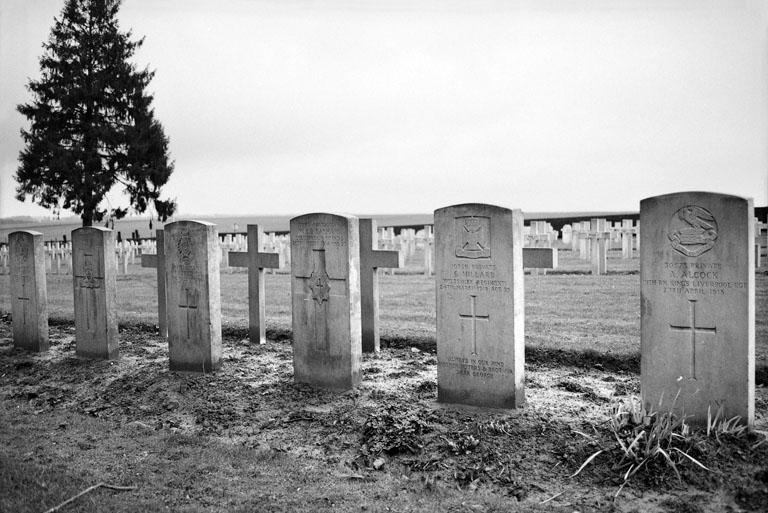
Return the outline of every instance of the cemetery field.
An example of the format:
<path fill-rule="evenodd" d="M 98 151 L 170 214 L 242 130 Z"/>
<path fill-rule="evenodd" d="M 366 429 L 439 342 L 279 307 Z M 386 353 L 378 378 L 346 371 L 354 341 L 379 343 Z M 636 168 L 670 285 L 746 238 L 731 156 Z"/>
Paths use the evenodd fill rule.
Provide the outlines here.
<path fill-rule="evenodd" d="M 711 436 L 696 432 L 678 446 L 708 470 L 683 457 L 676 458 L 678 475 L 660 459 L 650 463 L 620 490 L 627 468 L 610 427 L 611 412 L 639 395 L 640 289 L 637 261 L 612 260 L 608 276 L 582 275 L 589 265 L 561 251 L 560 273 L 525 277 L 526 406 L 518 410 L 456 409 L 436 404 L 435 307 L 434 279 L 418 274 L 381 275 L 382 353 L 363 356 L 363 381 L 356 390 L 339 395 L 293 384 L 289 274 L 266 274 L 267 345 L 253 345 L 248 340 L 247 273 L 227 269 L 222 275 L 223 369 L 210 375 L 169 372 L 167 344 L 156 336 L 155 270 L 131 266 L 129 274 L 117 276 L 121 358 L 116 363 L 75 358 L 71 275 L 48 275 L 51 350 L 41 355 L 12 349 L 8 276 L 0 276 L 0 480 L 0 511 L 41 512 L 100 482 L 133 488 L 129 490 L 95 489 L 59 510 L 69 511 L 463 511 L 764 511 L 768 498 L 768 444 L 763 433 Z M 757 358 L 756 429 L 768 431 L 768 274 L 761 269 L 756 280 Z M 590 456 L 602 450 L 577 476 L 571 477 Z"/>

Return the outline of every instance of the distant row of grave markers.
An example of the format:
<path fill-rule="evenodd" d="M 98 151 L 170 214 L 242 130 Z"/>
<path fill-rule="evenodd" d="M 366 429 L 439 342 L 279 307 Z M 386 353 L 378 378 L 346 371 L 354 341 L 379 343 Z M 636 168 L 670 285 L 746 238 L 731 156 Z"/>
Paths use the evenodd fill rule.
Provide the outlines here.
<path fill-rule="evenodd" d="M 399 234 L 395 235 L 394 226 L 378 228 L 380 250 L 397 251 L 398 267 L 404 268 L 407 260 L 410 266 L 422 267 L 424 274 L 432 276 L 433 270 L 434 239 L 431 224 L 418 231 L 412 228 L 401 228 Z M 155 253 L 158 245 L 156 239 L 131 239 L 117 242 L 115 249 L 118 259 L 118 271 L 123 274 L 128 274 L 129 266 L 144 255 Z M 71 242 L 49 241 L 45 243 L 46 263 L 46 271 L 52 274 L 71 274 L 72 264 L 71 260 L 72 250 Z M 552 248 L 558 239 L 558 233 L 547 221 L 533 221 L 524 227 L 526 248 Z M 590 222 L 576 223 L 572 229 L 570 224 L 562 228 L 563 244 L 573 246 L 574 252 L 578 250 L 580 258 L 589 259 L 590 247 L 596 243 L 590 239 Z M 221 268 L 238 267 L 230 262 L 230 253 L 242 253 L 247 243 L 247 234 L 219 234 L 220 264 Z M 263 233 L 260 242 L 261 246 L 280 254 L 280 270 L 290 265 L 289 235 L 279 235 L 271 231 L 266 238 Z M 626 230 L 617 228 L 618 222 L 607 233 L 612 248 L 618 237 L 622 236 L 622 245 L 628 238 L 630 255 L 621 254 L 623 258 L 631 258 L 631 249 L 637 228 L 632 226 L 632 220 L 626 220 L 630 227 Z M 7 273 L 8 253 L 7 244 L 0 243 L 0 274 Z M 411 258 L 416 252 L 417 247 L 421 247 L 421 263 Z M 388 273 L 393 274 L 395 268 L 388 268 Z M 531 269 L 532 274 L 538 274 L 538 269 Z M 607 227 L 610 223 L 604 220 L 600 220 Z M 277 269 L 269 267 L 268 271 L 273 272 Z"/>
<path fill-rule="evenodd" d="M 561 243 L 578 255 L 580 259 L 591 261 L 590 272 L 596 275 L 607 271 L 608 263 L 607 251 L 621 248 L 621 259 L 632 259 L 639 247 L 639 223 L 628 219 L 612 224 L 603 218 L 563 225 Z M 433 237 L 430 225 L 418 232 L 411 228 L 401 228 L 399 234 L 395 235 L 394 226 L 379 228 L 379 249 L 397 251 L 399 268 L 418 266 L 428 275 L 433 275 Z M 118 271 L 123 274 L 128 274 L 130 266 L 138 259 L 157 251 L 156 239 L 130 240 L 117 241 Z M 71 242 L 49 241 L 45 242 L 46 272 L 50 274 L 71 274 Z M 524 229 L 526 249 L 554 247 L 559 235 L 548 222 L 532 220 Z M 271 231 L 260 239 L 260 244 L 269 251 L 279 253 L 280 268 L 265 268 L 270 273 L 290 267 L 290 246 L 289 235 L 279 235 Z M 247 234 L 219 234 L 221 255 L 221 268 L 238 267 L 229 262 L 229 254 L 243 251 L 247 243 Z M 755 219 L 755 251 L 756 267 L 761 267 L 764 255 L 768 255 L 768 224 Z M 0 274 L 9 274 L 8 245 L 0 242 Z M 531 275 L 546 274 L 546 269 L 530 268 Z M 603 259 L 599 258 L 601 239 L 605 239 L 605 249 Z M 421 246 L 421 261 L 411 258 Z M 394 274 L 395 268 L 387 268 L 384 274 Z"/>
<path fill-rule="evenodd" d="M 738 415 L 750 426 L 754 416 L 755 270 L 753 206 L 750 200 L 721 194 L 690 192 L 649 198 L 641 202 L 641 391 L 646 408 L 678 408 L 697 422 L 705 421 L 708 408 L 723 406 L 728 417 Z M 463 204 L 435 210 L 435 271 L 436 277 L 438 398 L 441 402 L 516 409 L 524 404 L 524 266 L 556 264 L 556 252 L 550 248 L 525 248 L 522 212 L 484 204 Z M 337 390 L 347 390 L 360 382 L 361 352 L 379 350 L 377 268 L 399 266 L 397 252 L 376 250 L 377 229 L 374 221 L 318 212 L 291 219 L 291 278 L 294 380 Z M 215 224 L 179 220 L 158 231 L 158 255 L 144 259 L 142 265 L 157 267 L 161 334 L 167 328 L 170 364 L 172 370 L 209 372 L 221 365 L 220 265 Z M 89 227 L 72 231 L 77 354 L 88 357 L 114 359 L 118 354 L 114 239 L 111 230 Z M 48 345 L 44 259 L 41 234 L 17 231 L 10 236 L 13 329 L 16 346 L 45 351 Z M 261 253 L 258 226 L 248 226 L 248 252 L 231 252 L 229 264 L 249 268 L 250 340 L 264 342 L 264 269 L 280 266 L 277 254 Z M 597 241 L 605 241 L 599 224 L 586 233 Z M 598 261 L 603 258 L 603 245 L 596 244 Z"/>

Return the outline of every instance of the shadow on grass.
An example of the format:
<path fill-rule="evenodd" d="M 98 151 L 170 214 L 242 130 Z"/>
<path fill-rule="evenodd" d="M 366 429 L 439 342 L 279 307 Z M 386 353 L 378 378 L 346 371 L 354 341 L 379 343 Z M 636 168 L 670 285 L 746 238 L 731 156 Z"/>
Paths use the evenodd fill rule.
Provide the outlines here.
<path fill-rule="evenodd" d="M 585 350 L 571 350 L 526 346 L 525 351 L 526 363 L 532 365 L 555 366 L 572 366 L 592 369 L 597 367 L 609 371 L 640 373 L 640 354 L 603 354 L 591 349 Z M 423 351 L 433 352 L 437 349 L 434 337 L 398 337 L 389 336 L 381 338 L 382 347 L 405 349 L 409 347 L 415 347 Z"/>

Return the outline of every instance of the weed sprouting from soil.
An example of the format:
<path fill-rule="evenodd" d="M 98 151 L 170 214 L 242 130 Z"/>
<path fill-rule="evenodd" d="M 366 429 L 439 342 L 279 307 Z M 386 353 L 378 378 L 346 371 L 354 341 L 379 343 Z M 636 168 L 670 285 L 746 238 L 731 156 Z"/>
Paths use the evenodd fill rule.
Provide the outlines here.
<path fill-rule="evenodd" d="M 608 416 L 607 440 L 595 444 L 600 448 L 588 457 L 571 477 L 575 477 L 602 455 L 601 460 L 607 459 L 612 462 L 611 471 L 620 475 L 620 485 L 614 497 L 618 497 L 621 492 L 634 478 L 646 481 L 657 481 L 672 472 L 679 482 L 683 482 L 682 466 L 686 465 L 691 469 L 710 472 L 709 468 L 701 460 L 711 451 L 712 439 L 720 446 L 727 441 L 739 440 L 748 432 L 740 417 L 726 419 L 721 406 L 713 418 L 710 407 L 706 433 L 694 431 L 686 421 L 686 416 L 675 414 L 676 397 L 671 408 L 663 411 L 648 411 L 637 397 L 632 396 L 628 400 L 613 404 Z"/>
<path fill-rule="evenodd" d="M 741 417 L 735 416 L 729 419 L 725 417 L 723 405 L 719 405 L 718 409 L 713 419 L 712 416 L 712 406 L 709 405 L 707 415 L 707 427 L 706 432 L 708 437 L 714 436 L 718 442 L 721 442 L 721 437 L 740 438 L 747 432 L 747 426 L 741 422 Z"/>

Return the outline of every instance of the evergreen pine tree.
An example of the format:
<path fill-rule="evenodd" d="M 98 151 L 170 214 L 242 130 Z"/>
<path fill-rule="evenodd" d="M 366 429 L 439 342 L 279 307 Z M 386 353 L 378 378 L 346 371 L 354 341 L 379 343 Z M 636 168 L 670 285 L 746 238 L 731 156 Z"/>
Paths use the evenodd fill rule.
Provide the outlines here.
<path fill-rule="evenodd" d="M 117 183 L 122 185 L 135 212 L 143 214 L 151 204 L 162 222 L 174 213 L 175 201 L 160 199 L 161 187 L 166 184 L 173 170 L 173 163 L 168 160 L 168 139 L 151 106 L 153 97 L 145 91 L 155 72 L 138 69 L 129 61 L 144 40 L 132 40 L 132 33 L 119 31 L 117 16 L 121 0 L 67 0 L 61 16 L 54 19 L 54 25 L 40 61 L 41 75 L 40 80 L 30 80 L 28 87 L 34 99 L 16 108 L 30 121 L 29 130 L 20 130 L 26 146 L 19 155 L 17 198 L 22 201 L 29 195 L 36 204 L 59 211 L 66 208 L 81 216 L 84 227 L 103 220 L 106 214 L 116 220 L 127 215 L 128 209 L 103 206 L 105 196 Z"/>

